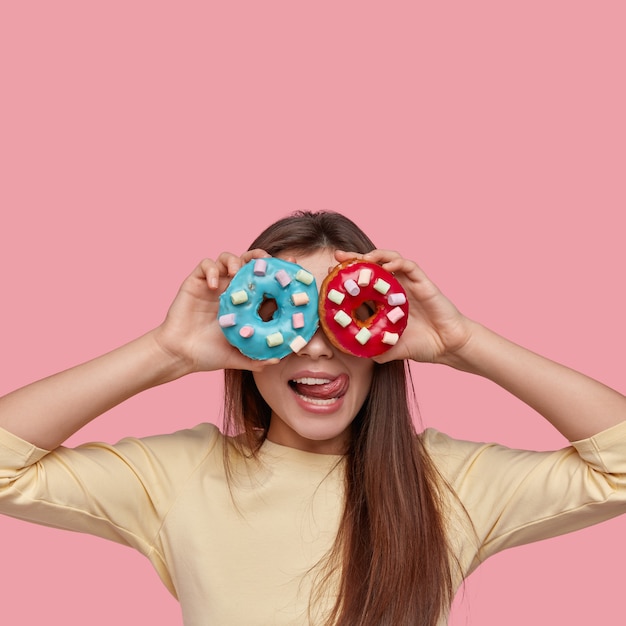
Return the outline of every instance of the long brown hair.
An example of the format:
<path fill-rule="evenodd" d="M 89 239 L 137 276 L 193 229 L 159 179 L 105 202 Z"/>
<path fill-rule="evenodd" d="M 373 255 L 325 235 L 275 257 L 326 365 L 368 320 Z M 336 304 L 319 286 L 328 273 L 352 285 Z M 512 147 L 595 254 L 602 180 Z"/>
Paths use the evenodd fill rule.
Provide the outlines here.
<path fill-rule="evenodd" d="M 321 584 L 338 584 L 337 600 L 326 622 L 335 626 L 434 626 L 449 607 L 454 593 L 450 557 L 441 508 L 443 486 L 414 426 L 410 407 L 412 386 L 408 365 L 400 360 L 375 365 L 369 396 L 353 421 L 349 446 L 346 455 L 346 498 L 343 515 Z M 308 252 L 323 248 L 348 250 L 363 253 L 375 248 L 373 242 L 348 218 L 333 212 L 298 212 L 271 225 L 249 247 L 263 249 L 273 256 L 285 251 Z M 265 438 L 269 426 L 271 411 L 256 387 L 251 371 L 227 370 L 225 374 L 225 429 L 228 434 L 241 434 L 247 448 L 254 453 Z"/>

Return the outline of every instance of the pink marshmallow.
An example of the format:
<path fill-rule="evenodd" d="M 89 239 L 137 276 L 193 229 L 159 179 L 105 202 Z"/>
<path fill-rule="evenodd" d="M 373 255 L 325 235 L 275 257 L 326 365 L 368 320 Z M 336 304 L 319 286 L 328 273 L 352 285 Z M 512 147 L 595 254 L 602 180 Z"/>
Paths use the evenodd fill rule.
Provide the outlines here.
<path fill-rule="evenodd" d="M 225 314 L 220 316 L 218 320 L 220 327 L 224 328 L 231 327 L 236 325 L 236 316 L 233 312 L 228 314 Z"/>
<path fill-rule="evenodd" d="M 292 279 L 286 271 L 281 269 L 276 272 L 275 277 L 279 284 L 284 288 L 289 285 Z"/>
<path fill-rule="evenodd" d="M 396 308 L 391 309 L 387 314 L 388 319 L 394 324 L 400 320 L 405 314 L 403 310 L 399 307 L 394 307 Z"/>
<path fill-rule="evenodd" d="M 257 276 L 265 276 L 267 268 L 267 262 L 263 259 L 256 259 L 254 265 L 253 273 Z"/>
<path fill-rule="evenodd" d="M 304 316 L 305 315 L 301 312 L 297 312 L 299 313 L 294 313 L 292 316 L 292 327 L 295 329 L 303 328 L 305 323 Z"/>

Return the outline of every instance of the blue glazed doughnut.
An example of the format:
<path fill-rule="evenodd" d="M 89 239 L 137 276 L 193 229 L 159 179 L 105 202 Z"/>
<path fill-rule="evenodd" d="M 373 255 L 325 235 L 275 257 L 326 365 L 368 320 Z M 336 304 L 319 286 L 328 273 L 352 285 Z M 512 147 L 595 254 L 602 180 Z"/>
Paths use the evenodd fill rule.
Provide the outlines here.
<path fill-rule="evenodd" d="M 318 292 L 315 278 L 299 265 L 273 257 L 251 260 L 236 273 L 227 289 L 221 294 L 218 318 L 219 324 L 228 341 L 245 355 L 256 360 L 284 357 L 301 349 L 312 337 L 318 327 Z M 260 306 L 268 300 L 274 300 L 276 309 L 271 319 L 264 321 L 259 312 Z"/>

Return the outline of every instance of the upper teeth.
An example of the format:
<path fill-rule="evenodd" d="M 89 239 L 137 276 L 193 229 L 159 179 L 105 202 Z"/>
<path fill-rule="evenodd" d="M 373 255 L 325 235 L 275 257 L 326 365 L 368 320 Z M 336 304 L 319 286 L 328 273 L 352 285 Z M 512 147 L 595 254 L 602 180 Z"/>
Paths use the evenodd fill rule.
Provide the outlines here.
<path fill-rule="evenodd" d="M 319 385 L 326 384 L 332 382 L 330 379 L 319 378 L 307 377 L 299 378 L 293 381 L 299 384 L 314 385 Z"/>

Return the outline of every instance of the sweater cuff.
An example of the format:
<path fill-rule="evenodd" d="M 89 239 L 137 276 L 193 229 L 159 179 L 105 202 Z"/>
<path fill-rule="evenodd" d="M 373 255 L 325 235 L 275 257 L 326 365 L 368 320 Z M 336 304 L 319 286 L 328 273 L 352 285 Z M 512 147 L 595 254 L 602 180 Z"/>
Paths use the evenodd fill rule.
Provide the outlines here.
<path fill-rule="evenodd" d="M 0 476 L 7 470 L 17 470 L 26 467 L 35 463 L 48 454 L 48 451 L 37 447 L 4 429 L 0 428 Z"/>
<path fill-rule="evenodd" d="M 594 467 L 605 473 L 620 474 L 626 474 L 626 421 L 598 433 L 590 438 L 572 442 L 581 457 Z"/>

